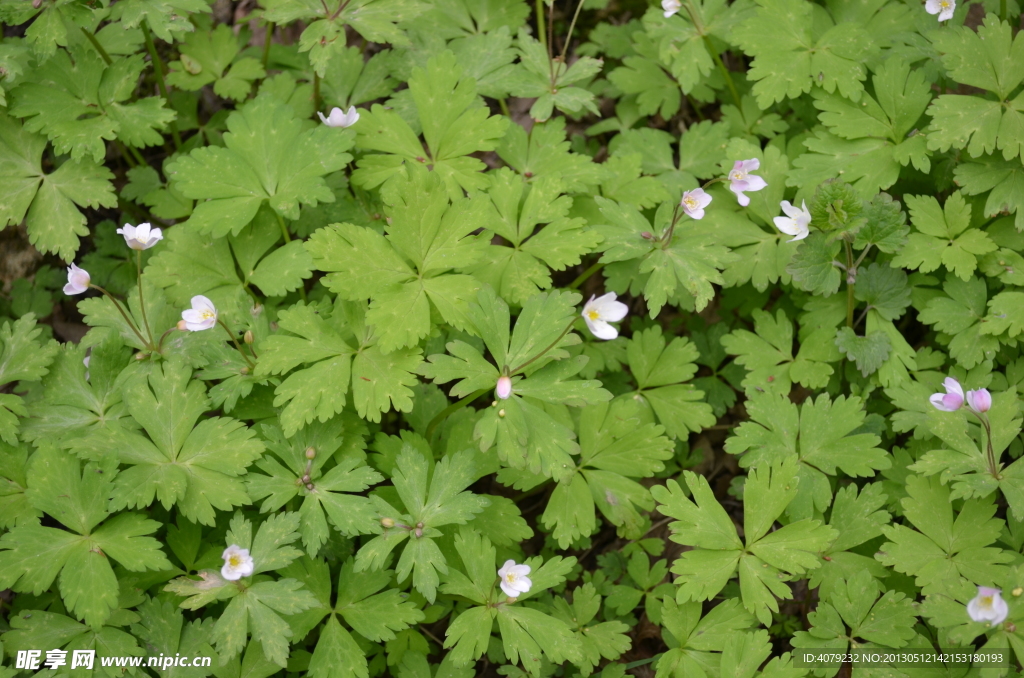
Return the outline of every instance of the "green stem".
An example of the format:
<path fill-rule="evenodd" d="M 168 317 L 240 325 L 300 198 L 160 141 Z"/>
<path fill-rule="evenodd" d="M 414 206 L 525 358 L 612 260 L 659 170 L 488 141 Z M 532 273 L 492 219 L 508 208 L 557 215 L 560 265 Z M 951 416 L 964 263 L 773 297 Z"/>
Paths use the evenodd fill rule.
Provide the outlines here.
<path fill-rule="evenodd" d="M 318 73 L 314 70 L 313 87 L 313 92 L 314 106 L 315 110 L 319 111 L 321 106 L 320 81 Z"/>
<path fill-rule="evenodd" d="M 977 418 L 981 421 L 986 435 L 987 443 L 987 459 L 991 475 L 996 479 L 1000 479 L 999 468 L 996 462 L 992 440 L 991 426 L 986 414 L 982 414 L 974 413 Z"/>
<path fill-rule="evenodd" d="M 855 272 L 854 263 L 851 246 L 849 242 L 844 240 L 847 262 L 847 268 L 846 272 L 847 280 L 847 318 L 846 323 L 847 327 L 854 328 L 854 312 L 856 303 L 855 298 Z"/>
<path fill-rule="evenodd" d="M 99 54 L 107 66 L 112 65 L 112 59 L 99 42 L 96 37 L 95 34 L 88 30 L 84 27 L 80 27 L 82 32 Z"/>
<path fill-rule="evenodd" d="M 505 98 L 499 98 L 498 101 L 503 114 L 507 117 L 511 117 L 511 115 Z"/>
<path fill-rule="evenodd" d="M 567 288 L 577 290 L 586 280 L 599 271 L 606 265 L 602 262 L 596 262 L 576 278 Z"/>
<path fill-rule="evenodd" d="M 137 278 L 137 282 L 139 293 L 139 301 L 145 328 L 149 339 L 149 345 L 153 347 L 153 337 L 148 320 L 143 293 L 141 266 L 141 250 L 136 250 Z"/>
<path fill-rule="evenodd" d="M 90 282 L 89 287 L 98 290 L 111 300 L 119 312 L 145 348 L 152 350 L 152 346 L 147 342 L 115 297 L 102 287 Z"/>
<path fill-rule="evenodd" d="M 130 167 L 135 167 L 139 164 L 133 155 L 128 151 L 126 146 L 119 140 L 115 139 L 115 144 L 119 150 L 121 155 Z"/>
<path fill-rule="evenodd" d="M 275 215 L 277 218 L 283 236 L 286 243 L 291 241 L 292 239 L 283 218 L 280 214 L 275 211 Z"/>
<path fill-rule="evenodd" d="M 159 341 L 157 345 L 157 353 L 162 353 L 162 345 L 167 336 L 178 329 L 177 326 L 173 326 L 164 332 L 161 336 Z"/>
<path fill-rule="evenodd" d="M 564 65 L 566 58 L 569 46 L 576 22 L 584 4 L 584 0 L 579 0 L 577 7 L 572 20 L 559 58 Z"/>
<path fill-rule="evenodd" d="M 1000 22 L 1006 22 L 1008 13 L 1007 10 L 1007 0 L 1000 0 Z"/>
<path fill-rule="evenodd" d="M 249 357 L 242 349 L 235 335 L 226 324 L 223 320 L 218 317 L 217 322 L 226 332 L 238 351 L 246 362 L 251 370 L 255 370 L 255 364 L 251 361 Z"/>
<path fill-rule="evenodd" d="M 730 73 L 723 61 L 720 54 L 713 44 L 709 36 L 704 33 L 704 28 L 690 2 L 686 2 L 685 6 L 688 14 L 697 32 L 701 35 L 707 50 L 713 57 L 726 82 L 736 106 L 742 110 L 741 101 Z"/>
<path fill-rule="evenodd" d="M 265 72 L 269 62 L 270 49 L 275 28 L 275 22 L 269 22 L 265 28 L 265 37 L 262 56 L 262 65 Z"/>
<path fill-rule="evenodd" d="M 547 42 L 545 22 L 543 8 L 544 4 L 543 0 L 535 0 L 535 10 L 537 17 L 537 34 L 542 45 L 547 50 Z"/>
<path fill-rule="evenodd" d="M 536 355 L 509 372 L 509 376 L 515 375 L 534 362 L 539 359 L 556 346 L 573 327 L 576 321 L 575 315 L 559 336 L 555 340 Z"/>
<path fill-rule="evenodd" d="M 146 46 L 152 61 L 157 80 L 157 87 L 165 101 L 170 105 L 170 101 L 164 75 L 164 65 L 157 51 L 148 25 L 148 21 L 144 21 L 140 24 L 142 29 Z M 182 145 L 176 122 L 173 119 L 169 124 L 170 129 L 176 150 L 180 151 Z"/>
<path fill-rule="evenodd" d="M 434 432 L 441 423 L 450 415 L 467 406 L 480 397 L 487 393 L 492 389 L 481 389 L 464 397 L 455 403 L 450 405 L 435 416 L 429 423 L 426 432 L 426 439 L 431 440 Z"/>

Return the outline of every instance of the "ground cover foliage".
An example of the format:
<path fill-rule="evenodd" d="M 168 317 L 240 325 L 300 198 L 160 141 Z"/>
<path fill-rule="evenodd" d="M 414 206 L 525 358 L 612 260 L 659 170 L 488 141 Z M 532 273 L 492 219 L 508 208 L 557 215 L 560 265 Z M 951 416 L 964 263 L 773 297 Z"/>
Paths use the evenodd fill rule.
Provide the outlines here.
<path fill-rule="evenodd" d="M 26 650 L 93 649 L 101 656 L 198 655 L 215 657 L 210 667 L 171 667 L 181 678 L 542 676 L 782 678 L 852 674 L 837 662 L 806 669 L 793 660 L 800 648 L 1008 648 L 1004 667 L 853 668 L 852 676 L 1018 676 L 1024 652 L 1024 465 L 1020 433 L 1024 367 L 1024 44 L 1019 0 L 710 0 L 527 2 L 508 0 L 0 0 L 0 569 L 0 678 L 28 675 L 13 659 Z M 110 678 L 154 670 L 96 666 Z M 43 675 L 93 672 L 47 663 Z"/>

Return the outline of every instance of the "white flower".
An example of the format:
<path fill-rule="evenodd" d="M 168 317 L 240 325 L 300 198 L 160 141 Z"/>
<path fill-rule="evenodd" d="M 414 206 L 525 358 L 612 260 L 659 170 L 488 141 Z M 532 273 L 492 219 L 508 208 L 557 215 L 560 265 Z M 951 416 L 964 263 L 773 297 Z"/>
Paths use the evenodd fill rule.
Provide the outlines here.
<path fill-rule="evenodd" d="M 358 122 L 360 116 L 355 106 L 351 106 L 347 112 L 337 107 L 332 108 L 330 115 L 326 117 L 318 111 L 318 115 L 324 124 L 330 127 L 348 128 Z"/>
<path fill-rule="evenodd" d="M 680 0 L 662 0 L 661 4 L 663 11 L 664 17 L 668 18 L 680 11 L 681 7 L 681 3 Z"/>
<path fill-rule="evenodd" d="M 248 549 L 243 549 L 233 543 L 225 549 L 222 554 L 224 564 L 221 570 L 221 575 L 225 580 L 232 581 L 236 581 L 242 578 L 252 575 L 254 570 L 254 563 Z"/>
<path fill-rule="evenodd" d="M 217 310 L 210 299 L 202 295 L 198 295 L 191 298 L 192 309 L 184 310 L 181 315 L 187 330 L 192 331 L 200 331 L 212 328 L 217 322 Z"/>
<path fill-rule="evenodd" d="M 955 379 L 951 377 L 947 377 L 943 383 L 946 394 L 938 393 L 932 394 L 929 399 L 932 405 L 940 411 L 951 412 L 959 410 L 963 405 L 965 398 L 963 389 L 959 382 Z"/>
<path fill-rule="evenodd" d="M 73 263 L 67 268 L 68 281 L 63 290 L 66 295 L 75 295 L 83 293 L 89 289 L 91 279 L 89 273 Z"/>
<path fill-rule="evenodd" d="M 748 206 L 751 200 L 743 192 L 748 191 L 755 192 L 765 188 L 767 184 L 763 178 L 749 173 L 759 169 L 759 159 L 754 159 L 736 161 L 733 168 L 728 175 L 730 183 L 729 188 L 737 197 L 740 206 Z"/>
<path fill-rule="evenodd" d="M 624 303 L 616 301 L 617 295 L 611 292 L 599 297 L 592 296 L 583 308 L 582 315 L 589 329 L 595 337 L 605 340 L 615 339 L 618 335 L 618 330 L 608 323 L 621 321 L 627 314 L 628 308 Z"/>
<path fill-rule="evenodd" d="M 685 213 L 693 219 L 699 220 L 704 217 L 704 208 L 708 206 L 712 201 L 712 197 L 705 192 L 702 188 L 697 188 L 683 193 L 681 204 Z"/>
<path fill-rule="evenodd" d="M 512 382 L 510 377 L 502 374 L 497 381 L 496 386 L 496 394 L 499 399 L 507 399 L 510 397 L 512 390 Z"/>
<path fill-rule="evenodd" d="M 978 586 L 978 595 L 967 604 L 967 613 L 974 622 L 989 622 L 992 626 L 997 625 L 1006 619 L 1009 613 L 1007 602 L 1001 598 L 1001 589 Z"/>
<path fill-rule="evenodd" d="M 82 361 L 86 369 L 84 375 L 87 382 L 90 378 L 89 366 L 91 358 L 91 354 L 85 356 Z"/>
<path fill-rule="evenodd" d="M 788 242 L 799 241 L 809 236 L 809 225 L 812 218 L 804 200 L 800 209 L 798 209 L 788 201 L 783 200 L 780 205 L 787 217 L 775 217 L 773 220 L 775 225 L 782 233 L 793 236 Z"/>
<path fill-rule="evenodd" d="M 925 7 L 927 12 L 933 15 L 938 14 L 938 21 L 943 22 L 952 19 L 956 6 L 955 0 L 926 0 Z"/>
<path fill-rule="evenodd" d="M 969 409 L 978 414 L 982 414 L 990 410 L 992 405 L 992 398 L 990 392 L 986 389 L 982 389 L 967 391 L 965 398 L 968 405 Z"/>
<path fill-rule="evenodd" d="M 142 223 L 137 226 L 133 226 L 129 224 L 125 224 L 123 228 L 117 229 L 117 233 L 123 235 L 128 246 L 134 250 L 145 250 L 151 248 L 158 242 L 163 239 L 161 228 L 152 228 L 150 223 Z"/>
<path fill-rule="evenodd" d="M 503 592 L 508 596 L 513 598 L 517 598 L 522 594 L 528 592 L 532 586 L 532 582 L 527 575 L 531 572 L 530 566 L 524 564 L 518 565 L 511 559 L 505 562 L 502 568 L 498 570 L 498 575 L 500 579 L 500 586 Z"/>

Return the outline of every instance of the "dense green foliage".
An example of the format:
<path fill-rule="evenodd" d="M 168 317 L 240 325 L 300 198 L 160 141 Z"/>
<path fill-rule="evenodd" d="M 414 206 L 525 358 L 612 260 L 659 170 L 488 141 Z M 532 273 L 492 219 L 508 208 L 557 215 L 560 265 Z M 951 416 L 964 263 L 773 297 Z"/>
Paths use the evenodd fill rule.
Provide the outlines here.
<path fill-rule="evenodd" d="M 0 0 L 0 678 L 27 675 L 25 651 L 95 650 L 97 656 L 212 656 L 210 667 L 45 666 L 42 673 L 244 678 L 307 674 L 313 678 L 625 677 L 736 678 L 852 675 L 838 660 L 808 667 L 796 659 L 801 648 L 1006 648 L 1002 667 L 853 667 L 852 676 L 1019 676 L 1024 654 L 1024 460 L 1024 40 L 1020 0 L 663 0 L 580 0 L 578 4 L 485 0 Z"/>

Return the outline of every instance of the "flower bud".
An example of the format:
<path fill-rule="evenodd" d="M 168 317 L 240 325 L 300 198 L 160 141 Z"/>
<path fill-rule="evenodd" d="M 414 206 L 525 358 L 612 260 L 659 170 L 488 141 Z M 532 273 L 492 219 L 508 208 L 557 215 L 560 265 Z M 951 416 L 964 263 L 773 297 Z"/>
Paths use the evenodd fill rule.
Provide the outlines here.
<path fill-rule="evenodd" d="M 419 527 L 418 527 L 414 530 L 414 534 L 416 538 L 421 538 L 423 535 L 423 529 Z"/>
<path fill-rule="evenodd" d="M 316 453 L 315 448 L 310 447 L 305 450 L 305 457 L 309 460 L 315 459 Z"/>
<path fill-rule="evenodd" d="M 507 399 L 510 397 L 512 390 L 512 382 L 510 377 L 506 375 L 502 375 L 497 381 L 496 388 L 496 394 L 499 399 Z"/>
<path fill-rule="evenodd" d="M 182 320 L 180 320 L 176 325 L 176 329 L 180 331 L 184 331 L 188 329 L 187 328 L 186 321 Z"/>
<path fill-rule="evenodd" d="M 649 231 L 644 231 L 640 233 L 641 237 L 646 240 L 652 240 L 653 238 L 653 234 Z"/>
<path fill-rule="evenodd" d="M 990 410 L 992 405 L 992 397 L 988 390 L 983 388 L 966 392 L 966 401 L 970 409 L 974 412 L 979 414 L 984 413 Z"/>
<path fill-rule="evenodd" d="M 250 345 L 254 343 L 254 336 L 252 330 L 246 330 L 243 336 L 243 340 L 245 344 Z"/>
<path fill-rule="evenodd" d="M 310 483 L 311 482 L 311 478 L 309 474 L 305 474 L 302 478 L 302 482 L 306 484 Z"/>
<path fill-rule="evenodd" d="M 390 518 L 382 518 L 380 522 L 384 528 L 391 528 L 395 526 L 395 521 Z"/>
<path fill-rule="evenodd" d="M 308 491 L 312 491 L 314 489 L 314 485 L 311 483 L 307 483 L 306 488 Z"/>
<path fill-rule="evenodd" d="M 504 418 L 506 416 L 506 412 L 504 409 L 500 409 L 502 410 L 499 410 L 498 415 L 500 418 Z"/>
<path fill-rule="evenodd" d="M 508 604 L 512 604 L 516 602 L 517 602 L 518 598 L 516 597 L 506 597 L 505 603 Z"/>
<path fill-rule="evenodd" d="M 142 352 L 139 352 L 135 354 L 134 359 L 138 361 L 144 360 L 146 358 L 146 354 Z"/>

